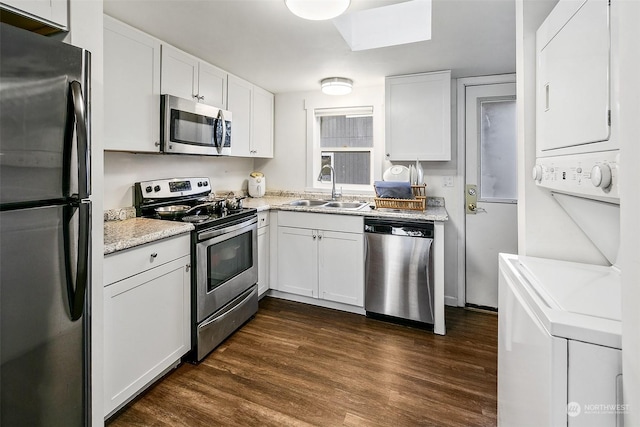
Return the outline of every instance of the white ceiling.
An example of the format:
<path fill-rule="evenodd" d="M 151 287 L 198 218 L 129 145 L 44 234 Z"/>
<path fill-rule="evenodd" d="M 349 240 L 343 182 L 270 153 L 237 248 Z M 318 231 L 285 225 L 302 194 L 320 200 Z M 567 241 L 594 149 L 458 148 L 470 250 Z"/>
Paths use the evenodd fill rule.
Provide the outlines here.
<path fill-rule="evenodd" d="M 391 47 L 352 52 L 331 21 L 306 21 L 291 14 L 286 8 L 283 0 L 104 0 L 104 12 L 274 93 L 314 90 L 319 89 L 320 80 L 327 77 L 346 77 L 354 80 L 354 86 L 370 86 L 383 84 L 385 76 L 451 69 L 453 78 L 515 72 L 515 0 L 432 0 L 432 40 Z M 398 3 L 405 0 L 353 0 L 348 12 Z"/>

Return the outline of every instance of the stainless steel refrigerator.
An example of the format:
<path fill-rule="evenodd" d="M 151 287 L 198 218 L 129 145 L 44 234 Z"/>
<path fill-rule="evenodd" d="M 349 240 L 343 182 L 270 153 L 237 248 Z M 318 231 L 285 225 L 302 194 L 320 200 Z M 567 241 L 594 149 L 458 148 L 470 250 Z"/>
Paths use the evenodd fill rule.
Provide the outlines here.
<path fill-rule="evenodd" d="M 81 426 L 90 424 L 90 229 L 91 213 L 90 190 L 90 119 L 89 98 L 90 53 L 85 50 L 0 23 L 0 321 L 1 394 L 0 421 L 1 426 Z"/>

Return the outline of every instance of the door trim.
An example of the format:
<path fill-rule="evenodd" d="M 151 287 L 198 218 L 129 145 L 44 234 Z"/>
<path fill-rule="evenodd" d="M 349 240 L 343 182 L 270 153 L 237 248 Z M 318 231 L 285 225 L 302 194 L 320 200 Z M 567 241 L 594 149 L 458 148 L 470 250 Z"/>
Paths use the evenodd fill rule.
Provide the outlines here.
<path fill-rule="evenodd" d="M 516 83 L 516 73 L 513 74 L 506 74 L 476 77 L 461 78 L 457 80 L 457 176 L 460 177 L 463 188 L 466 181 L 466 147 L 465 143 L 466 137 L 466 87 L 470 86 L 487 85 L 505 83 Z M 463 208 L 458 211 L 458 219 L 460 226 L 460 232 L 458 235 L 458 256 L 457 273 L 458 279 L 457 288 L 457 305 L 464 308 L 466 300 L 466 243 L 465 198 L 464 191 L 460 190 L 458 195 L 460 204 Z"/>

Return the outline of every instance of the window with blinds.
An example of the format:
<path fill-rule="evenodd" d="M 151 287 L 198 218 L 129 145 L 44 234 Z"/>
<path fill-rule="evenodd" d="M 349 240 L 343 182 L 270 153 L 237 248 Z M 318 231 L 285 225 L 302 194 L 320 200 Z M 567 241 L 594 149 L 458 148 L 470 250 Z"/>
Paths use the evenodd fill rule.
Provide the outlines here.
<path fill-rule="evenodd" d="M 370 185 L 372 181 L 373 133 L 373 109 L 369 107 L 358 107 L 356 108 L 320 109 L 315 111 L 318 128 L 319 150 L 319 158 L 315 160 L 322 166 L 331 164 L 336 174 L 336 184 L 349 185 Z M 330 168 L 325 168 L 322 172 L 322 182 L 330 182 L 331 178 Z"/>

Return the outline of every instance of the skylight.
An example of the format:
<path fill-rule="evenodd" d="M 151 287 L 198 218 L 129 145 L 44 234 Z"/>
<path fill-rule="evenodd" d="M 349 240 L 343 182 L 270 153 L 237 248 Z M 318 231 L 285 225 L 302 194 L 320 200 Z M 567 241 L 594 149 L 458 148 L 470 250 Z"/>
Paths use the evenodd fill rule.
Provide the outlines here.
<path fill-rule="evenodd" d="M 334 24 L 352 50 L 358 51 L 417 42 L 431 39 L 431 0 L 413 0 L 405 2 L 371 9 L 350 12 L 333 19 Z"/>

